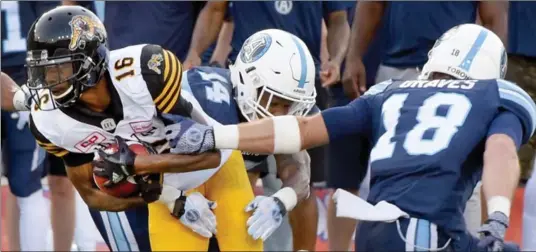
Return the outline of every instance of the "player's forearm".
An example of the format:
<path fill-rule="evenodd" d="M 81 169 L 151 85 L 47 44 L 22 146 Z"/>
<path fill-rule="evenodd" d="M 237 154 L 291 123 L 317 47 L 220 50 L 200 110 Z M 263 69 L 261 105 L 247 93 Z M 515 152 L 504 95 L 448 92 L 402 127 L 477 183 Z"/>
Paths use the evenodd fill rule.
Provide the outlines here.
<path fill-rule="evenodd" d="M 336 13 L 332 14 L 327 23 L 327 39 L 328 51 L 330 56 L 330 60 L 342 64 L 347 51 L 349 38 L 350 34 L 350 28 L 347 21 L 346 11 L 341 11 L 341 13 Z"/>
<path fill-rule="evenodd" d="M 516 148 L 512 139 L 506 135 L 500 134 L 496 134 L 489 137 L 486 143 L 486 149 L 484 153 L 484 166 L 482 180 L 482 184 L 485 196 L 488 202 L 488 214 L 499 210 L 508 216 L 510 211 L 510 203 L 518 184 L 520 174 L 520 170 Z"/>
<path fill-rule="evenodd" d="M 89 192 L 81 193 L 83 199 L 89 207 L 96 210 L 103 211 L 118 212 L 141 206 L 147 203 L 140 197 L 118 198 L 107 194 L 97 189 L 91 188 Z"/>
<path fill-rule="evenodd" d="M 217 43 L 212 56 L 209 63 L 216 62 L 222 66 L 226 66 L 226 61 L 228 56 L 232 49 L 231 44 L 232 36 L 234 29 L 234 22 L 225 22 L 223 25 L 219 35 Z"/>
<path fill-rule="evenodd" d="M 220 125 L 214 127 L 214 140 L 216 149 L 236 149 L 253 153 L 270 154 L 292 154 L 303 150 L 329 143 L 329 138 L 326 126 L 321 114 L 310 117 L 280 116 L 268 118 L 238 125 Z"/>
<path fill-rule="evenodd" d="M 220 152 L 209 152 L 196 155 L 183 155 L 171 154 L 149 155 L 141 155 L 136 157 L 134 166 L 135 168 L 135 173 L 141 175 L 155 173 L 180 173 L 215 168 L 220 164 L 221 158 Z"/>
<path fill-rule="evenodd" d="M 500 38 L 506 48 L 508 40 L 508 11 L 509 5 L 508 1 L 482 1 L 479 5 L 479 15 L 482 26 L 483 26 L 494 32 Z"/>
<path fill-rule="evenodd" d="M 222 26 L 225 14 L 225 10 L 218 8 L 212 7 L 212 4 L 219 4 L 215 2 L 208 2 L 198 16 L 192 37 L 190 48 L 190 53 L 194 53 L 199 55 L 205 51 L 211 44 L 215 42 Z"/>
<path fill-rule="evenodd" d="M 22 90 L 8 75 L 2 72 L 1 75 L 1 106 L 2 110 L 10 111 L 21 110 L 27 110 L 24 105 L 26 102 L 26 96 Z"/>
<path fill-rule="evenodd" d="M 67 0 L 63 0 L 62 3 L 62 5 L 77 5 L 77 2 L 75 1 Z"/>
<path fill-rule="evenodd" d="M 310 190 L 310 177 L 308 172 L 303 170 L 304 169 L 310 168 L 310 166 L 306 167 L 301 167 L 299 163 L 290 155 L 283 154 L 275 155 L 275 157 L 278 175 L 281 180 L 283 184 L 282 187 L 288 187 L 293 189 L 297 196 L 297 201 L 299 202 L 305 199 L 309 196 Z"/>
<path fill-rule="evenodd" d="M 384 14 L 385 2 L 363 1 L 359 1 L 356 8 L 355 15 L 351 29 L 349 47 L 347 57 L 348 60 L 353 60 L 362 58 L 381 24 L 382 18 Z"/>
<path fill-rule="evenodd" d="M 93 166 L 90 162 L 81 165 L 72 167 L 68 166 L 66 167 L 67 175 L 72 183 L 79 193 L 84 201 L 90 208 L 102 211 L 110 211 L 115 212 L 127 210 L 127 209 L 140 206 L 146 204 L 144 200 L 140 197 L 122 198 L 117 198 L 107 194 L 93 187 Z"/>

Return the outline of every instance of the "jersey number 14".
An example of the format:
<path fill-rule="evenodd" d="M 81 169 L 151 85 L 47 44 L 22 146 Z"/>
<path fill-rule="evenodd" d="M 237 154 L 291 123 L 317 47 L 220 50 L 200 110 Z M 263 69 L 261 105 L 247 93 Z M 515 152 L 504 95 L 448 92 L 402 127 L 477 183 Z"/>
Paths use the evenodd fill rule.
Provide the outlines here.
<path fill-rule="evenodd" d="M 211 84 L 210 86 L 205 86 L 205 90 L 206 98 L 211 101 L 215 103 L 220 103 L 224 102 L 230 105 L 230 95 L 228 90 L 224 87 L 224 83 L 228 84 L 227 80 L 223 77 L 215 73 L 209 73 L 199 72 L 201 78 Z"/>
<path fill-rule="evenodd" d="M 384 103 L 382 107 L 382 115 L 383 125 L 386 131 L 378 140 L 371 152 L 370 157 L 371 162 L 384 159 L 391 158 L 395 150 L 395 146 L 398 141 L 403 144 L 403 147 L 409 155 L 433 155 L 447 148 L 452 138 L 457 131 L 459 127 L 463 125 L 472 106 L 471 102 L 465 95 L 453 93 L 437 93 L 426 99 L 418 110 L 416 118 L 417 124 L 404 135 L 402 139 L 393 140 L 404 103 L 408 97 L 409 93 L 402 93 L 390 96 Z M 449 106 L 448 110 L 445 116 L 439 116 L 435 113 L 440 106 Z M 424 139 L 424 134 L 430 130 L 434 130 L 433 136 L 429 139 Z"/>

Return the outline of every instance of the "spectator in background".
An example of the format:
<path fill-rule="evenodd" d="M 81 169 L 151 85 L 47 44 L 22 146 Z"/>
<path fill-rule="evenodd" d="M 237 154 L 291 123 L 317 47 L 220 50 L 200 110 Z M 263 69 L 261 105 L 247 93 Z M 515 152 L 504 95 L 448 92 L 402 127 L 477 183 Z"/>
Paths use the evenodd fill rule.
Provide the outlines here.
<path fill-rule="evenodd" d="M 234 23 L 231 19 L 226 19 L 222 26 L 217 42 L 213 44 L 203 53 L 202 58 L 202 64 L 210 66 L 224 68 L 228 68 L 229 63 L 228 58 L 230 53 L 232 49 L 231 44 L 232 35 L 234 27 Z"/>
<path fill-rule="evenodd" d="M 427 60 L 427 55 L 437 39 L 446 31 L 457 25 L 465 23 L 475 23 L 478 14 L 483 26 L 495 32 L 505 43 L 507 36 L 507 28 L 508 2 L 504 1 L 482 2 L 442 2 L 359 2 L 357 6 L 356 17 L 353 22 L 349 48 L 346 60 L 347 66 L 343 75 L 343 85 L 345 93 L 350 97 L 355 98 L 366 91 L 366 71 L 362 61 L 363 56 L 382 22 L 382 18 L 386 19 L 387 33 L 385 55 L 376 75 L 376 83 L 390 79 L 416 79 L 419 74 L 419 69 Z M 465 215 L 468 228 L 472 233 L 476 234 L 482 220 L 480 206 L 480 189 L 478 185 L 467 205 Z"/>
<path fill-rule="evenodd" d="M 419 73 L 419 68 L 423 66 L 427 59 L 427 54 L 441 34 L 454 26 L 465 23 L 474 23 L 478 12 L 482 21 L 482 25 L 494 32 L 505 42 L 507 35 L 507 28 L 508 2 L 504 1 L 466 2 L 448 2 L 444 1 L 432 2 L 367 2 L 358 2 L 357 17 L 354 21 L 347 58 L 347 67 L 343 77 L 345 92 L 351 97 L 357 97 L 366 90 L 366 74 L 362 58 L 380 25 L 385 11 L 389 38 L 386 43 L 386 54 L 376 76 L 376 83 L 392 78 L 403 79 L 415 79 Z"/>
<path fill-rule="evenodd" d="M 508 63 L 506 79 L 514 82 L 522 88 L 534 99 L 536 98 L 536 2 L 510 2 L 509 14 L 508 51 Z M 535 146 L 536 140 L 533 136 L 527 144 L 521 147 L 519 152 L 519 156 L 522 172 L 522 179 L 528 179 L 525 189 L 523 220 L 523 232 L 522 247 L 523 251 L 536 251 L 536 174 L 532 168 L 532 176 L 530 176 L 531 166 L 536 150 Z"/>
<path fill-rule="evenodd" d="M 2 111 L 2 129 L 3 159 L 5 166 L 4 172 L 8 180 L 11 193 L 17 198 L 8 200 L 8 204 L 6 220 L 10 223 L 7 228 L 10 250 L 34 251 L 46 249 L 47 241 L 47 232 L 50 226 L 50 217 L 46 200 L 43 195 L 41 177 L 46 174 L 46 165 L 45 152 L 35 142 L 27 124 L 29 116 L 29 111 L 11 113 L 6 111 Z M 8 75 L 19 85 L 25 84 L 27 79 L 25 66 L 26 50 L 26 35 L 31 25 L 39 15 L 59 5 L 59 1 L 42 2 L 32 1 L 24 2 L 10 1 L 1 3 L 2 16 L 1 50 L 2 66 L 1 70 Z M 54 233 L 54 250 L 70 250 L 74 228 L 74 197 L 63 194 L 73 187 L 65 184 L 63 179 L 50 175 L 49 181 L 53 206 L 59 203 L 62 207 L 52 208 L 52 225 Z M 66 220 L 72 223 L 61 223 Z M 62 215 L 63 219 L 58 217 Z"/>
<path fill-rule="evenodd" d="M 321 87 L 321 83 L 335 83 L 340 77 L 340 66 L 345 55 L 349 33 L 349 26 L 347 22 L 346 10 L 349 2 L 320 2 L 278 1 L 259 2 L 255 1 L 236 1 L 230 10 L 235 26 L 232 38 L 232 50 L 230 59 L 234 60 L 245 39 L 254 33 L 263 29 L 274 28 L 285 30 L 299 37 L 305 42 L 315 61 L 317 72 L 317 105 L 323 110 L 327 105 L 327 92 Z M 184 64 L 186 69 L 201 64 L 200 54 L 214 42 L 222 24 L 225 14 L 228 10 L 228 3 L 224 1 L 218 2 L 208 2 L 199 15 L 193 35 L 188 56 Z M 318 219 L 318 212 L 316 206 L 315 197 L 310 197 L 304 205 L 302 211 L 300 206 L 289 214 L 291 223 L 296 220 L 292 225 L 303 227 L 293 233 L 294 250 L 302 249 L 315 250 L 317 222 L 310 221 Z M 324 170 L 325 154 L 325 149 L 318 148 L 309 152 L 311 157 L 312 181 L 320 180 L 318 174 L 322 174 Z M 322 18 L 325 19 L 330 37 L 328 37 L 328 49 L 331 57 L 329 61 L 320 66 L 320 47 Z"/>
<path fill-rule="evenodd" d="M 218 37 L 217 42 L 213 43 L 202 55 L 202 64 L 205 65 L 214 66 L 222 68 L 228 68 L 229 63 L 228 58 L 230 53 L 232 49 L 231 44 L 232 36 L 234 28 L 234 23 L 230 14 L 230 11 L 227 11 L 225 15 L 223 23 Z M 232 8 L 232 3 L 230 3 L 228 8 Z"/>
<path fill-rule="evenodd" d="M 147 43 L 160 45 L 174 53 L 182 62 L 185 58 L 188 50 L 195 21 L 201 5 L 202 7 L 205 2 L 181 1 L 142 1 L 138 2 L 134 1 L 105 1 L 105 13 L 104 24 L 108 32 L 110 50 L 113 50 L 136 44 L 142 44 Z"/>
<path fill-rule="evenodd" d="M 332 142 L 328 145 L 329 155 L 329 163 L 326 175 L 327 187 L 334 190 L 340 188 L 344 189 L 357 195 L 359 193 L 362 198 L 366 199 L 368 192 L 368 187 L 365 186 L 363 190 L 358 190 L 363 181 L 366 176 L 368 164 L 368 158 L 370 150 L 370 145 L 367 136 L 353 135 L 340 140 Z M 327 223 L 330 251 L 348 251 L 352 237 L 356 227 L 356 220 L 345 218 L 337 218 L 335 204 L 330 196 L 327 208 Z M 386 39 L 385 28 L 381 28 L 381 30 L 373 40 L 363 59 L 365 67 L 368 73 L 373 73 L 366 76 L 367 87 L 374 85 L 375 81 L 376 72 L 383 56 L 383 49 Z M 329 89 L 333 107 L 346 105 L 352 100 L 344 94 L 342 83 L 339 81 L 331 85 L 326 85 Z M 348 10 L 348 22 L 352 25 L 357 4 L 353 4 L 352 8 Z M 344 69 L 344 64 L 341 70 L 341 76 Z"/>

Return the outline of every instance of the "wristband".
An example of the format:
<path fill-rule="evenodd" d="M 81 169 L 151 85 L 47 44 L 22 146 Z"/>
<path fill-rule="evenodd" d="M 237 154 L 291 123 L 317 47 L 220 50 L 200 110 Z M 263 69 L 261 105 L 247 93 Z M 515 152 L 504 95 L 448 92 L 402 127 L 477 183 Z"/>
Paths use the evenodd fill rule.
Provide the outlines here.
<path fill-rule="evenodd" d="M 216 149 L 237 149 L 239 144 L 239 134 L 238 125 L 216 125 L 213 127 L 214 139 L 215 143 L 214 144 Z"/>
<path fill-rule="evenodd" d="M 501 196 L 491 196 L 487 201 L 488 215 L 490 215 L 494 212 L 498 211 L 504 214 L 509 218 L 511 205 L 511 201 L 507 197 Z"/>
<path fill-rule="evenodd" d="M 164 184 L 162 187 L 162 191 L 158 201 L 168 207 L 169 211 L 173 212 L 175 205 L 175 203 L 176 199 L 182 196 L 182 191 L 179 190 L 171 186 L 167 185 Z"/>
<path fill-rule="evenodd" d="M 301 148 L 301 135 L 298 121 L 296 116 L 278 116 L 272 118 L 273 122 L 274 132 L 274 153 L 288 154 L 292 154 L 300 152 Z"/>
<path fill-rule="evenodd" d="M 296 206 L 297 202 L 297 195 L 293 188 L 287 187 L 285 187 L 276 192 L 273 196 L 275 198 L 279 199 L 283 204 L 287 212 L 290 211 Z"/>

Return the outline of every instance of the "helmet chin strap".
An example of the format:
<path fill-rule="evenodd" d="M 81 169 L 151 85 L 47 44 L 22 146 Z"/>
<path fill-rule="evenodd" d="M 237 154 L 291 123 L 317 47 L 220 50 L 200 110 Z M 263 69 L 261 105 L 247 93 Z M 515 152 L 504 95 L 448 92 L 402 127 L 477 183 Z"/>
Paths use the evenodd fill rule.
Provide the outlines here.
<path fill-rule="evenodd" d="M 73 91 L 74 88 L 73 85 L 69 85 L 71 86 L 65 91 L 61 94 L 60 95 L 56 95 L 52 94 L 52 97 L 55 99 L 61 99 L 66 96 L 72 91 Z"/>
<path fill-rule="evenodd" d="M 50 93 L 53 99 L 54 99 L 54 103 L 59 107 L 67 107 L 73 104 L 79 97 L 79 93 L 76 88 L 72 84 L 68 89 L 61 94 L 59 95 L 54 95 L 51 91 Z"/>

